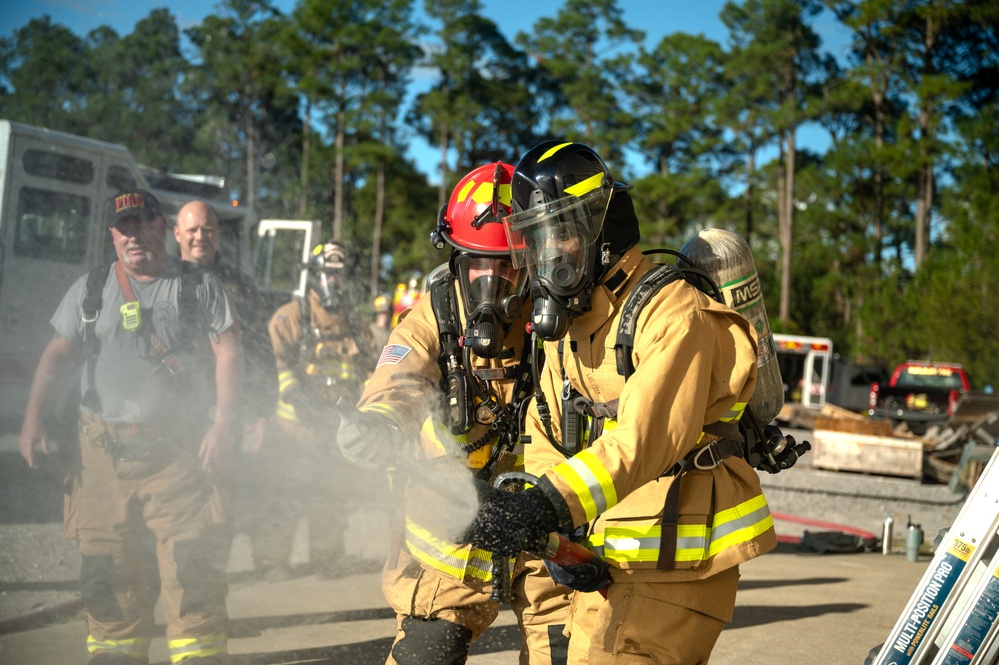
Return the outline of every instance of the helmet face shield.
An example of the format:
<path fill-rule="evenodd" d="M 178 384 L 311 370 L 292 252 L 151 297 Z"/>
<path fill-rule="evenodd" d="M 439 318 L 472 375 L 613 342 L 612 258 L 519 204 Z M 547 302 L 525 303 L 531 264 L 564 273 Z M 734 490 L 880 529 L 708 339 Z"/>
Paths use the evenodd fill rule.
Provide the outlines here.
<path fill-rule="evenodd" d="M 573 295 L 588 277 L 598 249 L 597 242 L 607 212 L 612 190 L 606 187 L 600 187 L 580 196 L 568 196 L 550 203 L 540 201 L 526 210 L 516 212 L 503 219 L 509 241 L 513 266 L 526 269 L 530 277 L 542 279 L 553 294 Z"/>

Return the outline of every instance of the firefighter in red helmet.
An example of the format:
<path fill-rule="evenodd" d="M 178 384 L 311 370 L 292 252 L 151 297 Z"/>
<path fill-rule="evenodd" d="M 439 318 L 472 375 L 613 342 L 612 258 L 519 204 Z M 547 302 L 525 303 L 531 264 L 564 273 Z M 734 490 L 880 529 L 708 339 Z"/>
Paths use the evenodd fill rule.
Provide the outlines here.
<path fill-rule="evenodd" d="M 496 618 L 501 605 L 490 597 L 494 574 L 504 588 L 512 576 L 511 600 L 525 640 L 520 663 L 560 663 L 566 649 L 562 629 L 568 610 L 568 590 L 552 583 L 542 562 L 525 553 L 515 557 L 513 568 L 493 569 L 491 552 L 448 542 L 447 533 L 454 527 L 441 518 L 452 513 L 456 488 L 463 488 L 469 506 L 476 500 L 472 478 L 488 482 L 502 472 L 517 469 L 524 455 L 519 436 L 522 410 L 533 391 L 530 340 L 524 329 L 531 308 L 525 299 L 526 271 L 514 269 L 501 219 L 510 212 L 511 165 L 499 162 L 474 169 L 458 182 L 430 238 L 437 249 L 450 248 L 448 270 L 429 282 L 428 292 L 393 331 L 349 424 L 341 426 L 337 439 L 346 457 L 364 466 L 388 468 L 406 457 L 419 457 L 403 482 L 405 513 L 397 547 L 393 547 L 383 573 L 383 593 L 398 615 L 398 633 L 387 663 L 465 663 L 470 646 Z M 420 474 L 421 462 L 433 472 Z"/>

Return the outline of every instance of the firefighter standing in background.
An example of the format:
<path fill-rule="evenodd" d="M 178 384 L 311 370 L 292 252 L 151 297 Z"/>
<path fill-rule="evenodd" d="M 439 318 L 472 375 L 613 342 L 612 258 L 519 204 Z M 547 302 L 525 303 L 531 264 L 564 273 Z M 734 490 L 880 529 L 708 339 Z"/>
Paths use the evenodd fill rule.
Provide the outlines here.
<path fill-rule="evenodd" d="M 87 621 L 92 665 L 137 665 L 146 664 L 154 627 L 155 591 L 149 588 L 147 536 L 154 535 L 171 663 L 182 665 L 221 665 L 227 661 L 226 561 L 217 554 L 224 518 L 216 475 L 227 450 L 236 443 L 242 363 L 239 328 L 222 285 L 214 275 L 165 253 L 166 220 L 154 196 L 142 190 L 127 190 L 113 197 L 109 224 L 118 260 L 78 280 L 63 299 L 51 322 L 57 333 L 45 349 L 34 379 L 20 439 L 20 450 L 30 466 L 36 467 L 35 444 L 48 453 L 48 442 L 42 419 L 46 399 L 61 385 L 78 358 L 84 361 L 80 424 L 81 468 L 75 476 L 66 508 L 66 537 L 78 539 L 82 558 L 80 585 Z M 214 422 L 207 418 L 215 394 Z"/>
<path fill-rule="evenodd" d="M 261 513 L 252 520 L 251 539 L 256 570 L 265 580 L 276 581 L 289 578 L 292 541 L 300 519 L 304 517 L 308 520 L 309 559 L 312 569 L 325 577 L 345 574 L 345 532 L 350 502 L 363 478 L 341 458 L 334 441 L 339 421 L 335 406 L 340 397 L 355 401 L 373 364 L 368 325 L 355 318 L 349 292 L 349 260 L 343 244 L 332 241 L 317 245 L 308 264 L 308 288 L 304 299 L 285 304 L 274 313 L 268 325 L 278 371 L 279 400 L 273 423 L 273 433 L 260 451 L 254 476 Z"/>
<path fill-rule="evenodd" d="M 230 518 L 230 533 L 249 532 L 252 528 L 254 514 L 257 509 L 256 489 L 251 482 L 255 464 L 252 456 L 259 453 L 264 441 L 266 430 L 275 410 L 277 399 L 277 380 L 274 355 L 269 336 L 267 303 L 253 282 L 237 269 L 223 263 L 218 250 L 222 230 L 215 210 L 204 201 L 190 201 L 179 209 L 173 232 L 183 260 L 199 264 L 219 277 L 235 309 L 242 333 L 245 389 L 243 393 L 241 422 L 244 429 L 243 451 L 238 450 L 221 475 L 229 504 L 226 511 Z M 232 544 L 225 548 L 227 556 Z"/>
<path fill-rule="evenodd" d="M 190 201 L 179 209 L 174 234 L 183 260 L 197 263 L 219 277 L 233 304 L 240 324 L 244 353 L 244 378 L 251 389 L 243 392 L 243 421 L 252 435 L 248 448 L 248 452 L 257 452 L 262 444 L 267 423 L 273 414 L 277 400 L 277 385 L 274 355 L 267 328 L 267 303 L 253 282 L 239 270 L 222 262 L 218 249 L 221 239 L 221 230 L 217 214 L 210 205 L 202 201 Z"/>
<path fill-rule="evenodd" d="M 568 625 L 570 663 L 597 665 L 620 662 L 689 665 L 705 663 L 725 623 L 732 618 L 741 563 L 769 551 L 777 544 L 772 519 L 755 470 L 739 456 L 726 456 L 723 439 L 709 433 L 739 420 L 753 391 L 757 374 L 755 334 L 746 319 L 679 279 L 656 291 L 634 322 L 633 372 L 627 380 L 618 370 L 614 345 L 624 302 L 651 265 L 636 246 L 640 232 L 626 184 L 616 183 L 601 158 L 586 145 L 551 141 L 532 148 L 518 163 L 512 182 L 513 215 L 505 219 L 516 266 L 529 270 L 534 311 L 531 327 L 544 341 L 546 360 L 539 395 L 527 414 L 527 472 L 542 476 L 534 487 L 517 493 L 483 490 L 480 512 L 460 541 L 504 552 L 523 550 L 552 530 L 570 534 L 587 528 L 586 542 L 603 560 L 613 582 L 603 588 L 599 566 L 571 569 L 551 566 L 552 576 L 576 588 Z"/>
<path fill-rule="evenodd" d="M 429 290 L 395 328 L 352 418 L 343 422 L 338 441 L 346 456 L 360 464 L 384 468 L 407 456 L 407 442 L 421 441 L 428 471 L 405 474 L 406 464 L 393 478 L 405 491 L 404 543 L 396 542 L 383 571 L 383 593 L 398 616 L 398 634 L 387 662 L 402 665 L 465 663 L 470 646 L 497 617 L 500 605 L 489 598 L 494 573 L 491 552 L 450 543 L 439 520 L 453 505 L 454 499 L 435 490 L 442 486 L 453 492 L 466 485 L 465 501 L 474 503 L 475 493 L 469 475 L 488 481 L 501 472 L 521 468 L 523 451 L 519 438 L 523 409 L 532 391 L 530 338 L 523 330 L 531 307 L 525 301 L 526 272 L 513 269 L 500 217 L 509 212 L 509 183 L 513 167 L 499 162 L 474 169 L 457 184 L 431 238 L 439 250 L 450 244 L 449 270 L 429 284 Z M 561 634 L 570 591 L 554 584 L 540 560 L 521 554 L 513 567 L 512 602 L 525 643 L 520 663 L 564 663 L 565 641 Z M 433 463 L 449 456 L 457 462 L 449 467 Z M 448 467 L 460 477 L 444 475 Z"/>
<path fill-rule="evenodd" d="M 374 301 L 374 320 L 370 325 L 372 341 L 372 346 L 379 354 L 387 343 L 392 330 L 393 308 L 388 296 L 383 294 L 377 296 Z"/>

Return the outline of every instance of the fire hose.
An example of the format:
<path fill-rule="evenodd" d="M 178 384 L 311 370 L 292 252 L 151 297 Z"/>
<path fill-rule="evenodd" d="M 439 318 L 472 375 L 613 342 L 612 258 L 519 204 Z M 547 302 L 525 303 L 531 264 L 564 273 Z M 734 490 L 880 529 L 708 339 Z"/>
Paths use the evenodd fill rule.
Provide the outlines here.
<path fill-rule="evenodd" d="M 593 551 L 563 535 L 553 531 L 529 553 L 561 567 L 572 567 L 590 562 L 597 556 Z M 505 556 L 494 553 L 492 557 L 492 587 L 491 600 L 503 604 L 509 604 L 511 591 L 509 561 Z M 504 489 L 516 483 L 523 485 L 534 485 L 539 481 L 537 477 L 525 472 L 514 471 L 499 474 L 493 482 L 493 486 L 499 489 Z M 606 597 L 606 589 L 600 589 L 600 593 Z"/>

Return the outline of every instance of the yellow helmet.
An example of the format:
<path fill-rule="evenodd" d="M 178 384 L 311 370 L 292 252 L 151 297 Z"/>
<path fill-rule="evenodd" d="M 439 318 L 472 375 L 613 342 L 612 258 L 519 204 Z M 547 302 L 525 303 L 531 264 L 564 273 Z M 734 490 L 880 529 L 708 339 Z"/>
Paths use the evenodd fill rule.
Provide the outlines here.
<path fill-rule="evenodd" d="M 374 311 L 377 313 L 390 313 L 392 310 L 392 304 L 386 295 L 382 294 L 377 296 L 374 300 Z"/>

